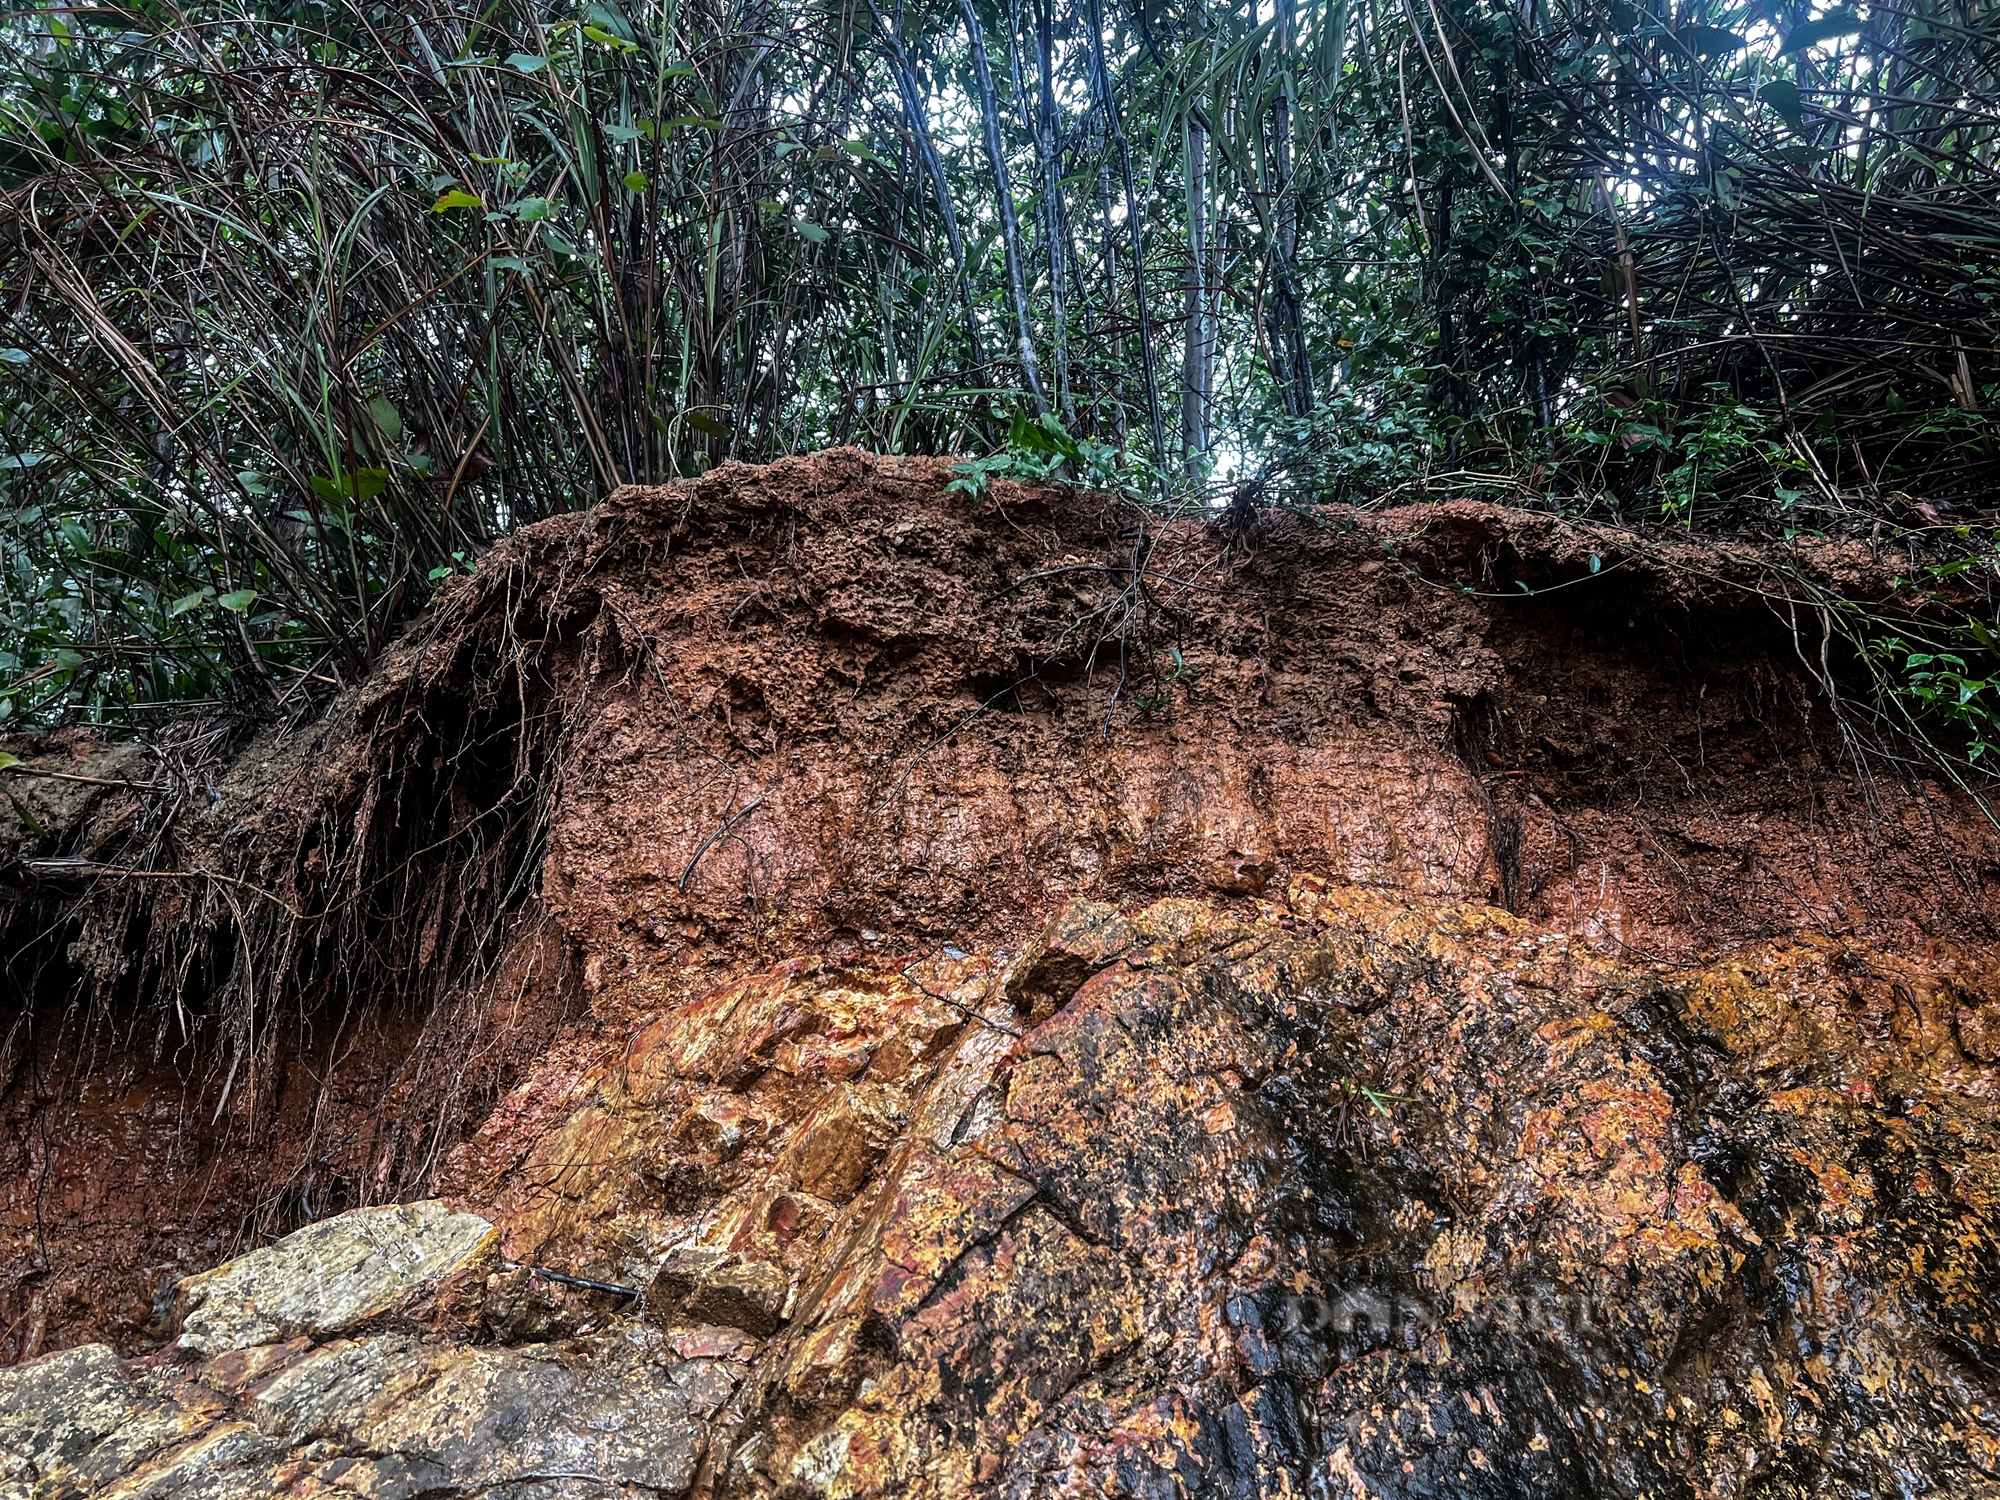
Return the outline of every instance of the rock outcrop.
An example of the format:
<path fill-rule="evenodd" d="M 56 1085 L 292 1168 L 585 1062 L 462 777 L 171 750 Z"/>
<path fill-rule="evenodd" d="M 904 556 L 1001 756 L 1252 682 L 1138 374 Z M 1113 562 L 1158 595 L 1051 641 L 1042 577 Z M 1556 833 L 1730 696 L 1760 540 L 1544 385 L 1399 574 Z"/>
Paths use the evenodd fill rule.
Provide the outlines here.
<path fill-rule="evenodd" d="M 1235 539 L 1056 487 L 954 495 L 943 463 L 838 452 L 618 496 L 506 538 L 353 696 L 208 765 L 191 749 L 136 762 L 80 735 L 8 740 L 40 780 L 0 830 L 0 924 L 29 1024 L 0 1029 L 0 1378 L 0 1497 L 285 1495 L 1050 1500 L 1058 1496 L 1742 1500 L 2000 1494 L 2000 833 L 1961 792 L 1861 760 L 1791 620 L 1767 607 L 1777 579 L 1879 598 L 1901 565 L 1859 543 L 1700 549 L 1469 502 L 1371 515 L 1267 516 Z"/>
<path fill-rule="evenodd" d="M 937 957 L 888 972 L 800 958 L 736 982 L 648 1028 L 568 1091 L 567 1114 L 495 1173 L 502 1142 L 476 1139 L 459 1157 L 456 1195 L 494 1223 L 433 1205 L 347 1214 L 183 1284 L 176 1341 L 128 1364 L 100 1346 L 63 1352 L 0 1375 L 0 1442 L 9 1496 L 509 1493 L 806 1496 L 1704 1496 L 1994 1493 L 2000 1182 L 1994 1070 L 1954 1039 L 2000 1001 L 1992 955 L 1943 951 L 1903 964 L 1830 940 L 1785 943 L 1692 970 L 1611 963 L 1572 938 L 1488 907 L 1408 902 L 1298 877 L 1281 903 L 1066 907 L 1021 953 Z"/>

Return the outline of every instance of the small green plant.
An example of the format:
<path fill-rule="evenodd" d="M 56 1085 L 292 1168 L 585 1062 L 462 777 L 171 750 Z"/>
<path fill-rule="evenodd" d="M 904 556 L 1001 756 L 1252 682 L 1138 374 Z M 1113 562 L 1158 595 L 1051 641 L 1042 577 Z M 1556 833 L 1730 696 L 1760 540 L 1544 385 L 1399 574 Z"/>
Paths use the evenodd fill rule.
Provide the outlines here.
<path fill-rule="evenodd" d="M 1157 680 L 1157 691 L 1134 694 L 1134 706 L 1144 713 L 1151 714 L 1163 711 L 1171 705 L 1173 686 L 1178 683 L 1191 683 L 1201 675 L 1202 668 L 1188 662 L 1177 646 L 1155 648 L 1150 654 L 1155 657 L 1164 656 L 1170 657 L 1172 665 L 1161 672 Z"/>
<path fill-rule="evenodd" d="M 1662 402 L 1644 403 L 1617 427 L 1616 440 L 1633 455 L 1656 454 L 1660 463 L 1657 496 L 1661 516 L 1683 525 L 1693 525 L 1698 504 L 1724 497 L 1763 492 L 1772 494 L 1786 510 L 1800 497 L 1799 479 L 1807 467 L 1778 434 L 1778 424 L 1766 414 L 1733 398 L 1727 385 L 1712 382 L 1705 386 L 1706 401 L 1676 420 Z M 1606 444 L 1611 438 L 1591 433 L 1589 437 Z"/>
<path fill-rule="evenodd" d="M 1393 1103 L 1416 1103 L 1415 1097 L 1399 1095 L 1373 1089 L 1351 1078 L 1343 1078 L 1338 1086 L 1344 1100 L 1365 1101 L 1375 1113 L 1385 1118 L 1393 1118 L 1393 1112 L 1388 1106 Z"/>
<path fill-rule="evenodd" d="M 1902 701 L 1913 719 L 1936 718 L 1966 735 L 1965 760 L 1972 763 L 2000 761 L 2000 679 L 1974 674 L 1965 653 L 1908 641 L 1899 636 L 1885 636 L 1870 642 L 1870 652 L 1887 671 L 1887 693 Z M 1969 618 L 1961 631 L 1968 650 L 1992 653 L 1997 645 L 1994 630 L 1977 620 Z"/>
<path fill-rule="evenodd" d="M 1006 447 L 993 454 L 958 464 L 947 489 L 978 499 L 986 498 L 994 478 L 1024 483 L 1067 482 L 1098 490 L 1130 493 L 1142 475 L 1140 466 L 1129 462 L 1122 466 L 1117 448 L 1093 438 L 1072 436 L 1053 413 L 1030 417 L 1018 409 L 1011 420 Z"/>
<path fill-rule="evenodd" d="M 1385 1119 L 1394 1119 L 1392 1104 L 1417 1102 L 1414 1097 L 1389 1093 L 1371 1088 L 1350 1077 L 1343 1077 L 1334 1084 L 1335 1100 L 1334 1133 L 1336 1144 L 1358 1148 L 1365 1153 L 1367 1139 L 1360 1122 L 1370 1113 Z"/>

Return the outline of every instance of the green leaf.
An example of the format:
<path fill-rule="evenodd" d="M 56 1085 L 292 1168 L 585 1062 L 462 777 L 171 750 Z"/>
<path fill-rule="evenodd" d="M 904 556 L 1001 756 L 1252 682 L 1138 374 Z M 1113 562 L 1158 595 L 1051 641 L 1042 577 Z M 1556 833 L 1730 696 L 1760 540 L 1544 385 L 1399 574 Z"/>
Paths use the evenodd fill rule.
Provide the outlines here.
<path fill-rule="evenodd" d="M 26 804 L 9 791 L 6 795 L 17 817 L 37 837 L 48 838 L 53 836 L 49 828 L 40 821 Z M 11 700 L 0 700 L 0 719 L 7 717 L 12 707 Z"/>
<path fill-rule="evenodd" d="M 258 597 L 256 590 L 237 590 L 220 596 L 216 601 L 222 607 L 236 613 L 240 613 L 247 609 Z"/>
<path fill-rule="evenodd" d="M 310 488 L 323 499 L 338 504 L 352 499 L 365 503 L 375 498 L 387 487 L 390 477 L 389 470 L 382 468 L 364 468 L 340 481 L 322 476 L 310 476 L 309 481 Z"/>
<path fill-rule="evenodd" d="M 432 212 L 443 212 L 460 209 L 485 207 L 483 198 L 463 191 L 454 189 L 443 193 L 432 206 Z"/>
<path fill-rule="evenodd" d="M 530 267 L 523 258 L 511 256 L 497 256 L 490 259 L 488 265 L 496 271 L 511 271 L 524 274 L 529 273 Z"/>
<path fill-rule="evenodd" d="M 0 362 L 17 365 L 24 365 L 30 362 L 30 356 L 27 351 L 19 348 L 8 347 L 0 349 Z"/>
<path fill-rule="evenodd" d="M 1746 40 L 1741 36 L 1723 28 L 1701 24 L 1681 26 L 1676 34 L 1677 40 L 1697 57 L 1704 58 L 1723 56 L 1747 46 Z"/>
<path fill-rule="evenodd" d="M 1786 123 L 1795 132 L 1803 127 L 1802 105 L 1797 87 L 1792 81 L 1773 78 L 1760 87 L 1756 97 L 1771 107 Z"/>
<path fill-rule="evenodd" d="M 206 598 L 212 594 L 212 590 L 204 588 L 182 596 L 172 602 L 167 611 L 168 618 L 175 618 L 199 606 Z"/>
<path fill-rule="evenodd" d="M 795 221 L 795 227 L 800 235 L 812 244 L 823 244 L 830 238 L 829 231 L 820 226 L 806 221 Z"/>
<path fill-rule="evenodd" d="M 730 428 L 726 421 L 719 419 L 700 409 L 688 411 L 686 418 L 689 424 L 705 434 L 717 440 L 726 440 L 730 434 Z"/>
<path fill-rule="evenodd" d="M 635 193 L 642 193 L 646 191 L 649 185 L 649 179 L 643 171 L 635 171 L 624 174 L 623 184 L 628 191 Z"/>
<path fill-rule="evenodd" d="M 1862 21 L 1852 10 L 1839 10 L 1797 26 L 1787 35 L 1778 55 L 1783 56 L 1811 48 L 1830 40 L 1854 34 L 1861 29 Z"/>
<path fill-rule="evenodd" d="M 1008 438 L 1009 449 L 1030 453 L 1052 454 L 1056 451 L 1047 434 L 1038 424 L 1031 422 L 1023 411 L 1016 409 L 1011 421 Z"/>
<path fill-rule="evenodd" d="M 377 397 L 368 402 L 368 409 L 371 420 L 381 433 L 391 442 L 399 440 L 403 430 L 400 416 L 393 405 L 385 398 Z"/>
<path fill-rule="evenodd" d="M 550 199 L 543 197 L 524 198 L 510 207 L 509 211 L 520 221 L 525 223 L 543 222 L 553 217 L 554 207 Z"/>
<path fill-rule="evenodd" d="M 1082 462 L 1082 449 L 1053 413 L 1042 413 L 1033 425 L 1039 450 L 1050 455 L 1076 463 Z"/>
<path fill-rule="evenodd" d="M 505 59 L 507 64 L 523 74 L 530 74 L 548 66 L 548 58 L 517 52 Z"/>
<path fill-rule="evenodd" d="M 18 757 L 8 752 L 0 751 L 0 770 L 6 770 L 20 763 Z"/>

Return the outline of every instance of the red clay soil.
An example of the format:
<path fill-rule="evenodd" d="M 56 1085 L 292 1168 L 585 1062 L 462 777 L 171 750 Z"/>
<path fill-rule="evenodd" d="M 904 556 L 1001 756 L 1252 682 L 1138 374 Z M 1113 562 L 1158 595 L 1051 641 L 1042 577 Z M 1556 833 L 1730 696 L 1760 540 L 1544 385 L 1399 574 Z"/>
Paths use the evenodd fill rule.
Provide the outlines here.
<path fill-rule="evenodd" d="M 1778 563 L 1854 591 L 1885 586 L 1864 547 L 1717 559 L 1471 502 L 1362 515 L 1265 513 L 1234 535 L 1203 519 L 1164 522 L 1101 496 L 999 485 L 983 502 L 946 491 L 947 464 L 840 451 L 618 496 L 505 539 L 320 726 L 256 739 L 219 783 L 220 802 L 183 819 L 155 868 L 228 870 L 312 913 L 312 870 L 255 861 L 313 818 L 445 818 L 526 786 L 541 820 L 538 881 L 507 910 L 518 940 L 455 1018 L 478 1061 L 453 1113 L 414 1093 L 404 1065 L 439 1022 L 415 997 L 453 950 L 414 913 L 405 993 L 381 991 L 344 1016 L 307 1015 L 258 1085 L 225 1096 L 223 1043 L 199 996 L 117 986 L 90 930 L 49 925 L 67 886 L 20 863 L 60 852 L 120 864 L 141 800 L 113 787 L 59 840 L 0 846 L 11 973 L 36 972 L 32 1031 L 6 1034 L 0 1075 L 0 1361 L 98 1338 L 133 1349 L 156 1337 L 154 1296 L 171 1279 L 336 1207 L 494 1178 L 570 1110 L 568 1086 L 650 1022 L 731 979 L 799 953 L 881 970 L 1013 941 L 1074 896 L 1125 906 L 1185 894 L 1250 908 L 1296 874 L 1417 897 L 1486 903 L 1573 935 L 1608 960 L 1669 968 L 1811 934 L 1910 959 L 1990 943 L 2000 902 L 2000 839 L 1969 801 L 1935 783 L 1856 767 L 1819 681 L 1819 625 L 1752 589 Z M 481 734 L 456 794 L 443 750 L 384 786 L 383 745 L 445 742 L 467 723 Z M 103 763 L 88 743 L 11 740 L 43 770 Z M 1895 997 L 1856 986 L 1853 1025 L 1880 1028 Z M 1974 1003 L 1959 1044 L 1990 1063 L 1994 1032 Z"/>

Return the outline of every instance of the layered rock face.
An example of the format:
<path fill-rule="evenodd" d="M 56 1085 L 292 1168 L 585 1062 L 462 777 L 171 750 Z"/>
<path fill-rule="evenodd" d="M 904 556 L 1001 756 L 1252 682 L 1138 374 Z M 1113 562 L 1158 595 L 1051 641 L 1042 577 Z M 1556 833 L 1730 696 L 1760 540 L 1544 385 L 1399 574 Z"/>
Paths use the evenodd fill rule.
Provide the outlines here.
<path fill-rule="evenodd" d="M 408 992 L 280 1013 L 297 1038 L 244 1064 L 217 1040 L 201 1066 L 135 1044 L 65 1097 L 57 1038 L 0 1093 L 0 1359 L 0 1494 L 827 1497 L 1766 1497 L 2000 1494 L 2000 954 L 2000 838 L 1964 797 L 1855 764 L 1803 639 L 1740 555 L 1741 577 L 1544 518 L 1464 504 L 1368 517 L 1267 517 L 1247 540 L 1052 489 L 952 496 L 943 464 L 836 453 L 619 497 L 508 539 L 356 697 L 303 736 L 252 743 L 190 814 L 176 869 L 236 871 L 208 918 L 233 935 L 249 890 L 315 913 L 346 899 L 296 827 L 374 829 L 397 873 L 446 848 L 501 853 L 404 881 L 356 943 L 408 949 Z M 111 786 L 50 868 L 111 870 L 142 808 Z M 38 971 L 44 1017 L 131 958 L 88 929 Z M 492 963 L 466 964 L 454 889 L 519 878 Z M 1861 592 L 1882 569 L 1858 546 L 1777 560 Z M 34 767 L 128 780 L 57 744 Z M 121 1014 L 126 1036 L 171 1035 L 172 1010 Z M 191 1037 L 227 1037 L 191 995 Z"/>
<path fill-rule="evenodd" d="M 1017 954 L 940 955 L 893 972 L 800 958 L 733 983 L 645 1029 L 566 1093 L 566 1114 L 509 1161 L 506 1112 L 456 1162 L 492 1223 L 433 1204 L 336 1218 L 181 1287 L 174 1343 L 129 1365 L 92 1346 L 0 1374 L 0 1441 L 17 1495 L 604 1494 L 811 1496 L 1569 1496 L 1985 1494 L 1995 1489 L 1995 1072 L 1961 1045 L 2000 1001 L 1993 962 L 1968 951 L 1899 964 L 1833 940 L 1780 944 L 1671 974 L 1609 962 L 1569 936 L 1486 906 L 1415 903 L 1296 876 L 1282 902 L 1072 903 Z M 566 1284 L 527 1268 L 557 1263 L 628 1293 Z"/>

